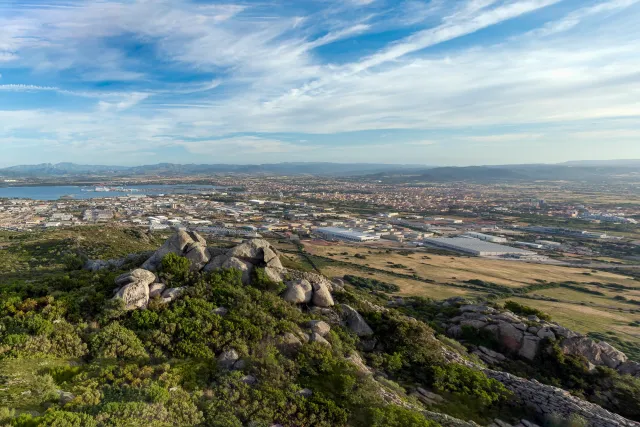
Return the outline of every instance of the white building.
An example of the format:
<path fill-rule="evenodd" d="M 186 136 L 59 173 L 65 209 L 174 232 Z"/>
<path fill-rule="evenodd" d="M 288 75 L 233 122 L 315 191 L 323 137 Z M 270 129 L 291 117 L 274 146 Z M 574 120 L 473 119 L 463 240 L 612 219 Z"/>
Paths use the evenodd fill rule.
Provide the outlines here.
<path fill-rule="evenodd" d="M 466 232 L 465 235 L 473 238 L 494 243 L 506 243 L 507 239 L 503 237 L 496 236 L 475 232 Z"/>
<path fill-rule="evenodd" d="M 322 227 L 320 228 L 316 228 L 314 232 L 319 235 L 328 240 L 342 240 L 358 242 L 375 241 L 379 240 L 380 236 L 368 233 L 357 231 L 350 229 L 339 228 L 335 227 Z"/>
<path fill-rule="evenodd" d="M 423 242 L 436 246 L 460 252 L 472 254 L 478 256 L 507 256 L 530 257 L 537 254 L 534 252 L 508 246 L 488 242 L 473 238 L 457 237 L 451 238 L 426 238 Z"/>

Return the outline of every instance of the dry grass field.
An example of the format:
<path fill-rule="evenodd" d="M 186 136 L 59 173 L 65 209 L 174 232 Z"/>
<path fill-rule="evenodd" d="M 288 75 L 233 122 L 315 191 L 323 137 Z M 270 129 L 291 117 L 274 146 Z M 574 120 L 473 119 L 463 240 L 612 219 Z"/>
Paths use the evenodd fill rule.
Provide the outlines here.
<path fill-rule="evenodd" d="M 335 267 L 323 267 L 320 269 L 325 276 L 332 277 L 340 277 L 346 274 L 350 274 L 368 278 L 374 278 L 381 281 L 398 285 L 402 290 L 396 294 L 403 296 L 421 296 L 439 300 L 457 296 L 480 296 L 480 294 L 467 289 L 454 287 L 441 284 L 432 284 L 405 278 L 399 278 L 394 276 L 377 273 L 370 273 L 359 271 L 355 271 L 348 267 Z"/>
<path fill-rule="evenodd" d="M 612 335 L 636 345 L 640 343 L 640 327 L 629 325 L 633 322 L 640 322 L 640 306 L 620 300 L 619 296 L 640 301 L 640 282 L 630 277 L 608 272 L 579 268 L 478 258 L 452 255 L 437 255 L 419 251 L 411 253 L 396 250 L 388 251 L 384 248 L 358 246 L 344 243 L 327 245 L 311 241 L 304 241 L 305 251 L 324 258 L 316 260 L 317 267 L 323 274 L 332 277 L 350 274 L 373 278 L 398 285 L 401 289 L 398 295 L 427 297 L 435 299 L 443 299 L 455 296 L 482 296 L 493 290 L 487 287 L 486 292 L 458 287 L 468 280 L 480 280 L 516 289 L 543 283 L 558 283 L 573 282 L 577 289 L 562 287 L 532 290 L 526 294 L 532 298 L 511 297 L 507 298 L 549 313 L 554 321 L 582 333 L 593 332 Z M 302 255 L 286 254 L 299 262 L 308 263 Z M 615 289 L 607 286 L 614 284 L 625 289 Z M 396 275 L 408 276 L 415 275 L 416 279 Z M 603 293 L 598 296 L 588 291 Z"/>
<path fill-rule="evenodd" d="M 579 283 L 587 283 L 594 282 L 619 284 L 628 287 L 639 286 L 640 283 L 632 278 L 613 273 L 601 271 L 594 272 L 588 269 L 500 260 L 494 260 L 475 257 L 435 255 L 419 252 L 408 255 L 401 255 L 395 251 L 387 254 L 384 250 L 340 244 L 329 246 L 323 246 L 304 241 L 305 248 L 310 253 L 338 260 L 372 267 L 383 270 L 407 274 L 416 274 L 420 277 L 430 279 L 442 284 L 476 279 L 512 287 L 522 287 L 538 283 L 542 281 L 551 282 L 573 281 Z M 356 254 L 363 255 L 365 259 L 355 258 Z M 409 268 L 402 268 L 397 265 L 402 265 Z"/>
<path fill-rule="evenodd" d="M 621 339 L 632 342 L 640 343 L 640 327 L 629 326 L 629 322 L 640 321 L 640 314 L 636 313 L 625 313 L 614 310 L 590 307 L 579 303 L 559 302 L 544 301 L 525 298 L 508 298 L 520 303 L 537 308 L 551 315 L 553 320 L 571 329 L 581 333 L 596 332 L 605 333 L 614 332 Z"/>

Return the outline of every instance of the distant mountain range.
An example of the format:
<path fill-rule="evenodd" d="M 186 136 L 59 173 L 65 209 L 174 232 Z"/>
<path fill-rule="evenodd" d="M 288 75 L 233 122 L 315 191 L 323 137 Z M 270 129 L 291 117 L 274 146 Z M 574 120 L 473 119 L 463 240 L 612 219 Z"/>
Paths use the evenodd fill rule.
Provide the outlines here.
<path fill-rule="evenodd" d="M 169 176 L 202 175 L 227 173 L 250 174 L 301 175 L 340 175 L 344 176 L 363 175 L 389 171 L 397 171 L 428 167 L 423 165 L 400 165 L 357 163 L 313 163 L 288 163 L 249 165 L 217 164 L 184 164 L 162 163 L 158 164 L 128 167 L 123 166 L 83 165 L 68 163 L 25 165 L 14 166 L 0 169 L 0 176 L 51 177 L 101 175 L 125 176 L 132 175 Z"/>
<path fill-rule="evenodd" d="M 573 162 L 561 164 L 502 165 L 496 166 L 447 167 L 425 168 L 421 170 L 401 171 L 390 171 L 370 175 L 370 177 L 387 182 L 452 182 L 457 181 L 480 182 L 547 181 L 575 181 L 602 182 L 614 180 L 625 181 L 640 181 L 640 161 L 627 161 L 622 165 L 607 165 L 602 162 L 592 165 L 588 162 Z"/>
<path fill-rule="evenodd" d="M 102 176 L 113 177 L 136 176 L 148 176 L 169 177 L 214 175 L 212 174 L 280 175 L 357 176 L 389 182 L 447 182 L 454 181 L 487 182 L 534 180 L 605 181 L 613 179 L 636 180 L 640 179 L 640 160 L 613 160 L 611 161 L 575 161 L 558 164 L 536 164 L 462 167 L 438 167 L 434 166 L 354 163 L 322 163 L 318 162 L 247 165 L 217 164 L 184 164 L 162 163 L 153 165 L 133 166 L 82 165 L 71 163 L 21 165 L 0 169 L 0 176 L 9 177 L 42 178 L 50 178 Z"/>

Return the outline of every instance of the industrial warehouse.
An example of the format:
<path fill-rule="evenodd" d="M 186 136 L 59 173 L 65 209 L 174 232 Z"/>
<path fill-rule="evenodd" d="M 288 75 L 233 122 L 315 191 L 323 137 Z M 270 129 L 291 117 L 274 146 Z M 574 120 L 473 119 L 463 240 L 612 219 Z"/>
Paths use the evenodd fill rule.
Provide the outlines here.
<path fill-rule="evenodd" d="M 435 246 L 471 254 L 478 256 L 500 256 L 523 257 L 532 257 L 538 255 L 534 252 L 497 244 L 473 238 L 457 237 L 451 238 L 425 238 L 425 243 Z"/>
<path fill-rule="evenodd" d="M 324 227 L 315 229 L 315 233 L 321 236 L 327 240 L 342 240 L 358 242 L 375 241 L 380 239 L 380 235 L 370 234 L 366 233 L 349 229 L 345 229 L 336 227 Z"/>

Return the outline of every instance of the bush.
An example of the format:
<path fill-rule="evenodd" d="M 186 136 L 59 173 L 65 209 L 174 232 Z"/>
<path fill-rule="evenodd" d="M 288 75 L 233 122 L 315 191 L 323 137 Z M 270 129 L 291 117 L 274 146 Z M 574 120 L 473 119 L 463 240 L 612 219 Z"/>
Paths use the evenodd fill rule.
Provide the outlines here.
<path fill-rule="evenodd" d="M 185 282 L 189 278 L 190 272 L 190 261 L 184 257 L 179 256 L 173 253 L 169 253 L 163 257 L 160 270 L 162 276 L 166 279 L 170 281 L 172 285 L 179 286 Z"/>
<path fill-rule="evenodd" d="M 427 419 L 421 414 L 396 405 L 390 405 L 379 408 L 372 409 L 370 427 L 437 427 L 441 425 L 438 423 Z"/>
<path fill-rule="evenodd" d="M 400 287 L 394 284 L 386 283 L 375 279 L 367 278 L 360 277 L 351 275 L 345 275 L 343 279 L 350 284 L 359 288 L 368 290 L 372 291 L 395 292 L 400 292 Z"/>
<path fill-rule="evenodd" d="M 269 278 L 266 273 L 264 268 L 255 268 L 252 273 L 252 279 L 251 284 L 258 289 L 265 291 L 271 292 L 276 294 L 280 294 L 287 287 L 281 282 L 275 282 Z"/>
<path fill-rule="evenodd" d="M 63 263 L 67 271 L 71 271 L 80 270 L 83 268 L 87 261 L 87 257 L 77 254 L 67 254 L 63 259 Z"/>
<path fill-rule="evenodd" d="M 452 363 L 447 365 L 433 367 L 434 377 L 434 381 L 433 385 L 436 390 L 442 393 L 448 393 L 460 398 L 476 400 L 483 406 L 490 406 L 506 399 L 510 394 L 503 384 L 496 380 L 488 378 L 484 373 L 456 363 Z"/>
<path fill-rule="evenodd" d="M 117 322 L 113 322 L 100 331 L 90 337 L 90 346 L 92 356 L 96 358 L 133 358 L 148 357 L 147 353 L 142 343 L 134 332 L 121 325 Z"/>
<path fill-rule="evenodd" d="M 516 314 L 525 316 L 534 315 L 538 317 L 539 319 L 549 321 L 551 320 L 551 316 L 541 311 L 531 307 L 509 300 L 504 303 L 504 307 L 509 310 Z"/>

